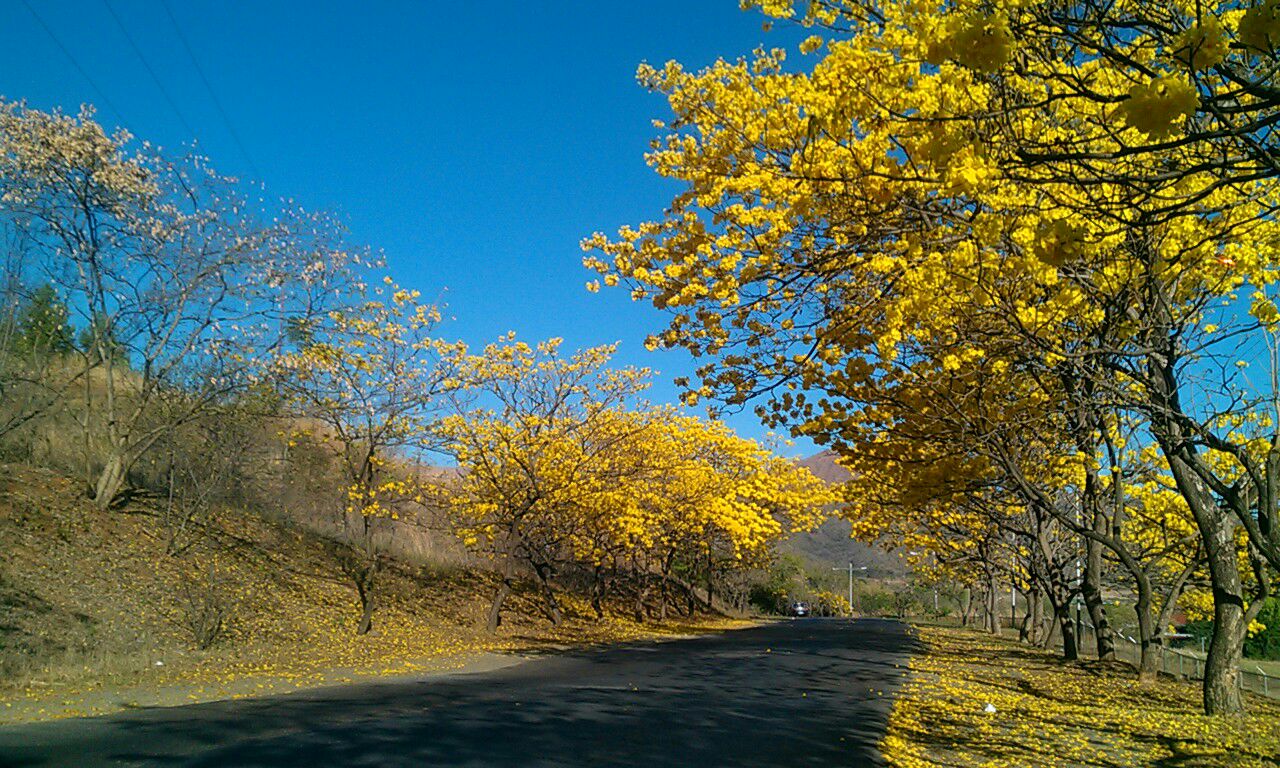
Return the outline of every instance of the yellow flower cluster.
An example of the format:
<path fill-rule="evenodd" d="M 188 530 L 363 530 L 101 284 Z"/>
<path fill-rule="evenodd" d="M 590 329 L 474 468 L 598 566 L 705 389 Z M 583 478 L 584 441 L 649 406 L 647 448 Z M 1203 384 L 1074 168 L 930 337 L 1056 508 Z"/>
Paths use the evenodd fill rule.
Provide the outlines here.
<path fill-rule="evenodd" d="M 942 24 L 938 37 L 928 48 L 926 57 L 929 62 L 936 65 L 949 60 L 980 73 L 996 72 L 1008 62 L 1013 51 L 1015 42 L 1006 17 L 1000 14 L 972 13 L 950 14 Z"/>
<path fill-rule="evenodd" d="M 1147 83 L 1135 84 L 1129 90 L 1129 97 L 1119 108 L 1125 124 L 1154 138 L 1165 138 L 1180 129 L 1182 120 L 1195 114 L 1199 101 L 1198 96 L 1190 82 L 1178 76 L 1169 75 L 1156 78 Z"/>
<path fill-rule="evenodd" d="M 1194 25 L 1176 39 L 1173 53 L 1174 57 L 1187 64 L 1194 70 L 1206 69 L 1220 63 L 1228 54 L 1230 42 L 1226 31 L 1216 16 L 1208 15 L 1203 22 Z"/>
<path fill-rule="evenodd" d="M 1280 41 L 1280 0 L 1265 0 L 1247 9 L 1240 19 L 1237 31 L 1240 42 L 1252 49 L 1263 52 L 1275 51 Z"/>
<path fill-rule="evenodd" d="M 753 441 L 739 438 L 721 422 L 698 419 L 670 409 L 630 408 L 631 396 L 647 385 L 647 372 L 607 368 L 613 347 L 591 348 L 567 358 L 560 356 L 558 339 L 532 347 L 510 337 L 471 360 L 466 376 L 473 387 L 488 394 L 500 407 L 451 416 L 442 427 L 461 469 L 448 494 L 453 515 L 469 547 L 497 559 L 525 559 L 545 565 L 574 561 L 592 565 L 621 562 L 669 564 L 678 557 L 689 563 L 715 556 L 727 567 L 747 566 L 768 556 L 770 545 L 787 532 L 817 526 L 835 495 L 806 469 L 777 457 Z"/>

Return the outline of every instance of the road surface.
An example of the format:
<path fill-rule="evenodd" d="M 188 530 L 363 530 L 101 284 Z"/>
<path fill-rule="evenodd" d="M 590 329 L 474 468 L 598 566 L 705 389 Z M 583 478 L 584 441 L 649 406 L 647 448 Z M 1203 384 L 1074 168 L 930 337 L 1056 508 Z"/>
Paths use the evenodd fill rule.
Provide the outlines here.
<path fill-rule="evenodd" d="M 883 733 L 893 693 L 901 679 L 914 644 L 904 626 L 892 621 L 801 619 L 693 639 L 564 653 L 490 672 L 432 679 L 359 684 L 265 698 L 136 711 L 117 715 L 0 728 L 0 767 L 55 766 L 184 766 L 248 768 L 271 766 L 337 767 L 342 766 L 617 766 L 658 767 L 856 766 L 881 764 L 876 745 Z"/>

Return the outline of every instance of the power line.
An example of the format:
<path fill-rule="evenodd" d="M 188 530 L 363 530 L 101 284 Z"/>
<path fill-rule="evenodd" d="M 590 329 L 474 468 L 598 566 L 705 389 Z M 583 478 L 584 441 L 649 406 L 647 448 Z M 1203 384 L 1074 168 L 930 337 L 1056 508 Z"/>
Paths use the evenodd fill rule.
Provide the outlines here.
<path fill-rule="evenodd" d="M 124 125 L 129 123 L 121 110 L 117 107 L 78 61 L 72 52 L 61 40 L 39 14 L 28 0 L 22 0 L 23 4 L 35 19 L 38 24 L 67 58 L 73 66 L 98 95 L 101 101 L 100 103 L 112 112 Z"/>
<path fill-rule="evenodd" d="M 161 0 L 161 4 L 174 28 L 178 38 L 187 54 L 234 142 L 256 177 L 261 175 L 257 167 L 236 130 L 229 116 L 200 65 L 191 46 L 182 31 L 180 24 L 173 13 L 168 0 Z"/>
<path fill-rule="evenodd" d="M 191 140 L 196 139 L 196 131 L 186 119 L 177 104 L 163 84 L 138 45 L 127 29 L 125 25 L 108 0 L 103 0 L 103 3 L 135 54 L 182 125 Z"/>

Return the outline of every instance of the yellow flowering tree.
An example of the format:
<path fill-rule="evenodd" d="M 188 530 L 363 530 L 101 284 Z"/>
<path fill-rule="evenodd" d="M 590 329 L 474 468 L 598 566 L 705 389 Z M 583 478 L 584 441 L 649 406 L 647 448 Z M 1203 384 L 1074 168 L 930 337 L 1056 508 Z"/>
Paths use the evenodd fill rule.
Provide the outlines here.
<path fill-rule="evenodd" d="M 362 299 L 347 309 L 335 310 L 316 322 L 293 325 L 294 346 L 275 361 L 277 387 L 290 407 L 294 423 L 290 440 L 305 436 L 332 450 L 345 478 L 338 504 L 344 537 L 354 548 L 343 564 L 356 590 L 360 612 L 356 632 L 363 635 L 372 629 L 378 575 L 384 564 L 379 537 L 379 521 L 396 520 L 407 510 L 424 502 L 423 490 L 397 462 L 439 447 L 442 440 L 438 422 L 459 385 L 458 366 L 465 349 L 459 344 L 442 341 L 432 334 L 441 317 L 437 306 L 420 302 L 419 292 L 398 287 L 387 280 L 368 289 Z"/>
<path fill-rule="evenodd" d="M 659 589 L 659 615 L 664 618 L 676 583 L 693 602 L 695 580 L 702 583 L 708 603 L 725 575 L 758 565 L 770 558 L 773 544 L 786 533 L 815 526 L 835 495 L 806 469 L 781 458 L 755 442 L 738 437 L 722 423 L 691 417 L 671 408 L 649 409 L 636 399 L 648 385 L 648 370 L 609 368 L 614 346 L 597 347 L 564 356 L 558 338 L 531 346 L 509 336 L 465 362 L 462 377 L 477 400 L 444 421 L 444 430 L 461 472 L 444 490 L 463 540 L 472 549 L 496 561 L 501 578 L 487 621 L 491 632 L 500 625 L 502 608 L 522 570 L 535 577 L 548 618 L 557 624 L 563 618 L 553 579 L 566 569 L 591 574 L 591 602 L 600 617 L 611 585 L 630 587 L 638 620 L 644 618 L 654 585 Z"/>
<path fill-rule="evenodd" d="M 692 603 L 695 582 L 702 582 L 708 604 L 714 598 L 716 581 L 728 576 L 761 565 L 772 557 L 774 543 L 786 535 L 815 527 L 837 498 L 835 492 L 805 468 L 781 458 L 754 441 L 740 438 L 721 422 L 705 420 L 665 409 L 645 414 L 648 423 L 618 452 L 628 469 L 607 471 L 610 479 L 625 478 L 594 519 L 580 557 L 597 565 L 610 556 L 616 562 L 629 562 L 636 585 L 636 616 L 642 615 L 652 580 L 659 588 L 659 615 L 665 619 L 673 580 L 680 585 Z"/>
<path fill-rule="evenodd" d="M 1055 482 L 1024 483 L 1019 457 L 997 461 L 1000 487 L 1050 515 L 1061 498 L 1079 498 L 1085 512 L 1067 529 L 1083 540 L 1090 611 L 1101 606 L 1096 566 L 1124 503 L 1104 500 L 1108 426 L 1125 413 L 1145 422 L 1197 524 L 1219 600 L 1205 693 L 1207 711 L 1238 709 L 1235 681 L 1246 598 L 1233 529 L 1245 529 L 1251 551 L 1273 570 L 1280 560 L 1270 459 L 1222 424 L 1215 402 L 1237 415 L 1269 409 L 1268 399 L 1223 360 L 1233 342 L 1276 320 L 1267 290 L 1275 278 L 1274 189 L 1240 168 L 1192 162 L 1227 145 L 1170 137 L 1186 129 L 1190 99 L 1175 77 L 1184 50 L 1186 68 L 1206 66 L 1199 51 L 1219 45 L 1211 28 L 1189 35 L 1140 76 L 1099 56 L 1037 56 L 1029 19 L 1041 5 L 1002 8 L 950 5 L 813 3 L 799 14 L 823 31 L 800 46 L 813 65 L 789 68 L 785 49 L 761 50 L 748 59 L 690 72 L 676 63 L 641 68 L 640 81 L 668 97 L 674 116 L 648 159 L 658 172 L 686 184 L 662 219 L 587 239 L 588 267 L 670 314 L 669 326 L 649 340 L 653 346 L 682 346 L 709 360 L 686 386 L 685 398 L 738 405 L 759 396 L 762 417 L 845 447 L 868 442 L 859 433 L 901 415 L 884 403 L 904 381 L 919 397 L 899 408 L 949 408 L 966 436 L 1003 422 L 1004 446 L 1037 447 L 1073 471 Z M 1090 157 L 1056 162 L 1031 158 L 1018 140 L 1069 143 Z M 1017 100 L 1075 77 L 1100 98 Z M 985 394 L 939 402 L 949 378 Z M 1201 390 L 1206 361 L 1221 374 L 1214 391 Z M 1206 455 L 1225 454 L 1243 470 L 1231 475 Z M 1152 180 L 1150 168 L 1193 169 Z M 790 16 L 790 3 L 769 3 L 766 12 Z M 1126 141 L 1142 151 L 1106 153 Z M 1047 443 L 1035 420 L 1052 426 Z M 1238 300 L 1256 294 L 1246 310 Z"/>
<path fill-rule="evenodd" d="M 486 622 L 491 632 L 499 627 L 503 605 L 513 590 L 519 567 L 527 567 L 538 579 L 548 617 L 557 624 L 563 616 L 551 580 L 566 558 L 572 536 L 582 528 L 583 511 L 598 508 L 596 497 L 611 490 L 609 476 L 599 471 L 612 451 L 644 425 L 627 416 L 624 410 L 649 385 L 646 369 L 611 369 L 607 366 L 616 346 L 594 347 L 568 355 L 562 354 L 560 338 L 529 345 L 512 335 L 461 361 L 460 379 L 478 399 L 475 407 L 461 408 L 442 423 L 448 451 L 456 458 L 461 473 L 446 494 L 465 544 L 496 561 L 502 576 Z"/>
<path fill-rule="evenodd" d="M 1082 0 L 1067 3 L 948 0 L 940 2 L 877 2 L 838 0 L 831 2 L 755 2 L 769 15 L 792 19 L 819 32 L 805 45 L 810 52 L 826 46 L 832 53 L 850 37 L 899 62 L 920 63 L 955 82 L 968 81 L 962 91 L 944 94 L 937 109 L 922 112 L 896 111 L 892 101 L 883 106 L 895 119 L 950 133 L 963 132 L 979 140 L 988 160 L 1023 178 L 1055 185 L 1063 181 L 1092 190 L 1089 210 L 1110 212 L 1123 220 L 1125 202 L 1114 195 L 1114 187 L 1123 188 L 1160 216 L 1202 215 L 1205 197 L 1223 186 L 1277 176 L 1273 128 L 1280 101 L 1271 83 L 1280 39 L 1280 5 L 1272 0 L 1253 2 L 1133 2 L 1121 4 Z"/>

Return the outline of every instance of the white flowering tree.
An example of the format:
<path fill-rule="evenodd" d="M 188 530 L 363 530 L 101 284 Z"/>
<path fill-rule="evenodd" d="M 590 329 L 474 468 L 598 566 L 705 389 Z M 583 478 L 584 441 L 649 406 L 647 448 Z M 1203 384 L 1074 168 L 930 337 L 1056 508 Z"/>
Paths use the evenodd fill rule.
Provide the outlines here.
<path fill-rule="evenodd" d="M 85 334 L 86 358 L 101 370 L 94 377 L 92 413 L 99 419 L 104 447 L 89 482 L 95 503 L 105 509 L 121 499 L 134 463 L 165 433 L 229 401 L 259 378 L 261 364 L 286 338 L 290 320 L 313 317 L 335 306 L 355 260 L 341 249 L 339 228 L 324 216 L 250 199 L 235 179 L 219 175 L 199 156 L 173 162 L 121 130 L 109 135 L 86 108 L 77 116 L 36 111 L 20 104 L 0 103 L 0 216 L 30 242 L 29 268 L 60 291 Z"/>

